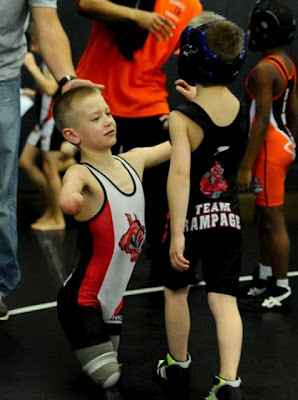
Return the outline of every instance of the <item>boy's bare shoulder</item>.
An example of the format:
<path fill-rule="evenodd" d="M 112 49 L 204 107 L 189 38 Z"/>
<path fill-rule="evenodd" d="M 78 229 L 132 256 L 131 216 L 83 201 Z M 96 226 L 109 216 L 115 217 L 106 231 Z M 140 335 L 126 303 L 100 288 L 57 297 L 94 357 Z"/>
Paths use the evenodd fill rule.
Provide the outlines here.
<path fill-rule="evenodd" d="M 87 169 L 84 165 L 80 164 L 73 164 L 67 169 L 64 175 L 63 180 L 72 179 L 81 179 L 86 178 L 89 174 Z"/>
<path fill-rule="evenodd" d="M 124 153 L 119 154 L 119 157 L 123 158 L 126 161 L 130 164 L 131 164 L 135 169 L 136 165 L 140 165 L 144 164 L 143 159 L 145 153 L 144 148 L 136 147 L 138 148 L 134 148 Z"/>

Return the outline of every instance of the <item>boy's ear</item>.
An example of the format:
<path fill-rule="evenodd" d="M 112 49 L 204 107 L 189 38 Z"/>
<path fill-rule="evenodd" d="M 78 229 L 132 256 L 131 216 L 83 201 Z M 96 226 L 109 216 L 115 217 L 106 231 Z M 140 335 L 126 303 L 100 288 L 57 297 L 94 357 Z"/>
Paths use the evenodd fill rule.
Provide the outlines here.
<path fill-rule="evenodd" d="M 65 128 L 62 130 L 62 134 L 65 139 L 69 142 L 75 145 L 77 145 L 80 143 L 80 139 L 78 135 L 74 129 L 72 128 Z"/>

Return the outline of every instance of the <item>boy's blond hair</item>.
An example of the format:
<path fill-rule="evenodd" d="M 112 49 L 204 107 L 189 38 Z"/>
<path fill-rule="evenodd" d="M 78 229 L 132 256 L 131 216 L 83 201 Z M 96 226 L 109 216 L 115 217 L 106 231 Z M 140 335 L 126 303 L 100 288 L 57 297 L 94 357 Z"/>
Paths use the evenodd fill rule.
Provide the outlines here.
<path fill-rule="evenodd" d="M 209 49 L 214 53 L 223 61 L 230 61 L 235 59 L 241 53 L 244 43 L 243 30 L 236 24 L 227 20 L 223 16 L 210 11 L 206 11 L 194 18 L 189 22 L 188 27 L 193 28 L 198 28 L 202 25 L 208 24 L 204 29 L 206 33 L 206 43 Z"/>
<path fill-rule="evenodd" d="M 78 86 L 78 87 L 71 89 L 57 97 L 57 98 L 54 102 L 52 111 L 56 126 L 61 133 L 65 128 L 78 128 L 80 123 L 79 118 L 79 110 L 78 105 L 82 100 L 88 96 L 95 95 L 100 93 L 100 91 L 94 87 L 88 86 Z"/>

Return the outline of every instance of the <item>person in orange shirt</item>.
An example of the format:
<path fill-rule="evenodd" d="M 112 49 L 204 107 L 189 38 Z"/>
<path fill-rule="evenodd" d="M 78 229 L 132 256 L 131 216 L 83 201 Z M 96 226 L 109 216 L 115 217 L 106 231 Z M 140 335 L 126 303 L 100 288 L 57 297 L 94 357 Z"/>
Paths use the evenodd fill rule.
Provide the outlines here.
<path fill-rule="evenodd" d="M 285 190 L 285 179 L 289 168 L 295 157 L 295 142 L 294 137 L 298 126 L 296 82 L 297 78 L 295 65 L 287 53 L 285 46 L 291 42 L 294 36 L 295 22 L 292 10 L 281 1 L 258 1 L 250 16 L 249 25 L 249 47 L 253 50 L 259 50 L 263 52 L 263 57 L 250 73 L 246 82 L 247 93 L 251 101 L 250 114 L 250 138 L 238 177 L 240 191 L 247 191 L 252 184 L 255 195 L 256 213 L 260 239 L 260 263 L 253 273 L 254 280 L 241 289 L 240 300 L 240 305 L 244 308 L 263 310 L 282 310 L 292 294 L 287 275 L 289 264 L 290 242 L 286 226 L 283 209 Z"/>
<path fill-rule="evenodd" d="M 118 140 L 113 149 L 114 154 L 127 151 L 135 147 L 143 147 L 155 145 L 168 140 L 168 130 L 167 117 L 169 113 L 168 94 L 166 88 L 166 75 L 161 69 L 178 46 L 180 35 L 189 21 L 196 15 L 202 12 L 202 6 L 199 0 L 149 0 L 113 1 L 103 0 L 95 2 L 87 0 L 78 0 L 77 6 L 80 13 L 94 20 L 88 43 L 77 67 L 77 76 L 81 78 L 87 77 L 105 85 L 105 89 L 102 94 L 109 105 L 118 127 Z M 146 202 L 147 241 L 151 246 L 151 252 L 154 260 L 158 261 L 159 255 L 159 247 L 163 234 L 166 218 L 167 203 L 166 196 L 166 181 L 168 170 L 168 162 L 145 172 L 144 178 L 144 187 Z"/>

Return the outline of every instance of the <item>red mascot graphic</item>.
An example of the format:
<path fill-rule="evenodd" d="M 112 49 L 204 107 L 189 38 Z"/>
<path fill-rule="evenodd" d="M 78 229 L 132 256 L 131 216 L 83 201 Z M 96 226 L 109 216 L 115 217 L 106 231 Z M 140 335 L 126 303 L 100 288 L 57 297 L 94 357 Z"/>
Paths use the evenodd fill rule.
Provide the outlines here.
<path fill-rule="evenodd" d="M 136 261 L 140 253 L 145 240 L 145 228 L 138 219 L 134 213 L 134 221 L 130 214 L 125 214 L 128 220 L 129 226 L 128 230 L 122 237 L 119 243 L 120 249 L 131 255 L 130 261 L 132 262 Z"/>
<path fill-rule="evenodd" d="M 201 180 L 200 187 L 201 191 L 212 199 L 218 199 L 222 193 L 226 191 L 228 187 L 227 181 L 223 179 L 223 174 L 224 170 L 220 163 L 216 161 L 214 166 L 211 169 L 211 170 L 204 174 Z"/>

